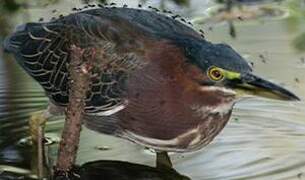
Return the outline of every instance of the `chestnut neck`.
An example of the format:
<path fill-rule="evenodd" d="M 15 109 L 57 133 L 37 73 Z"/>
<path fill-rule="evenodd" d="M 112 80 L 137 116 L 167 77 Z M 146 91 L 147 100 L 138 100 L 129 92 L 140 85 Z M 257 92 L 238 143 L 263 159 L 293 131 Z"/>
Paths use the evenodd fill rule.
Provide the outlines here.
<path fill-rule="evenodd" d="M 144 67 L 134 72 L 130 77 L 128 81 L 127 94 L 128 105 L 124 110 L 119 113 L 120 121 L 120 125 L 124 131 L 127 131 L 140 137 L 162 140 L 171 142 L 180 137 L 179 142 L 172 142 L 175 144 L 166 144 L 167 148 L 178 146 L 182 149 L 190 145 L 197 136 L 202 138 L 192 145 L 197 146 L 209 142 L 212 138 L 205 139 L 209 136 L 215 136 L 224 126 L 229 118 L 233 104 L 233 96 L 229 96 L 223 92 L 221 88 L 203 87 L 186 77 L 182 67 L 185 60 L 181 50 L 167 45 L 160 44 L 156 47 L 145 56 L 150 62 Z M 210 129 L 216 122 L 220 127 L 208 135 Z M 195 132 L 196 129 L 196 134 L 188 134 L 188 132 Z M 146 145 L 150 142 L 142 142 Z"/>

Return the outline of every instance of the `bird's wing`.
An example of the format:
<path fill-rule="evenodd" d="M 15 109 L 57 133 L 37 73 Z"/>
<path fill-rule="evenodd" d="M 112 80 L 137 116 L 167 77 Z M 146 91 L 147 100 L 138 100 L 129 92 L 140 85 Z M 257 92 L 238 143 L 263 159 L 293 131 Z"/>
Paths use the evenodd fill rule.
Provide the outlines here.
<path fill-rule="evenodd" d="M 124 108 L 124 101 L 122 97 L 124 92 L 126 78 L 132 70 L 140 67 L 145 64 L 142 56 L 147 48 L 144 44 L 142 37 L 145 33 L 135 28 L 128 22 L 115 17 L 108 17 L 85 13 L 76 13 L 48 23 L 29 23 L 19 27 L 15 33 L 5 41 L 4 46 L 5 50 L 14 54 L 19 63 L 34 79 L 40 83 L 54 104 L 65 106 L 68 102 L 68 74 L 67 69 L 70 59 L 69 47 L 73 44 L 83 48 L 95 48 L 99 56 L 95 57 L 102 61 L 103 67 L 96 71 L 94 76 L 92 76 L 91 89 L 87 96 L 86 103 L 86 112 L 91 113 L 105 115 L 109 114 Z"/>

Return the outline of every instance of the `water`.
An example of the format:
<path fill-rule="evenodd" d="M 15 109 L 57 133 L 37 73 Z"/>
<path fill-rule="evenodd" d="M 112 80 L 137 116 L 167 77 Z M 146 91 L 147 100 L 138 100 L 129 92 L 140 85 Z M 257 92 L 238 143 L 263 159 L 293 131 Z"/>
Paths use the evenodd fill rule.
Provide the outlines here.
<path fill-rule="evenodd" d="M 305 179 L 305 102 L 285 102 L 251 98 L 238 103 L 235 107 L 231 120 L 218 137 L 207 147 L 197 152 L 182 154 L 171 154 L 175 169 L 180 173 L 195 180 L 252 179 Z M 288 17 L 278 18 L 266 18 L 255 20 L 234 21 L 237 35 L 237 39 L 232 39 L 229 34 L 228 23 L 224 22 L 212 23 L 203 25 L 197 24 L 197 28 L 204 28 L 207 39 L 214 42 L 225 42 L 231 45 L 250 61 L 254 63 L 255 73 L 282 84 L 296 93 L 304 100 L 305 94 L 305 64 L 301 58 L 305 57 L 305 53 L 297 50 L 293 45 L 293 40 L 305 31 L 305 18 L 296 19 L 291 12 Z M 31 174 L 31 147 L 19 142 L 28 136 L 28 119 L 31 113 L 46 108 L 47 100 L 38 84 L 26 75 L 10 56 L 2 55 L 0 62 L 0 179 L 12 179 Z M 81 164 L 96 160 L 117 160 L 153 166 L 155 157 L 151 151 L 142 147 L 120 139 L 98 134 L 83 127 L 77 163 Z M 193 0 L 189 7 L 178 11 L 191 19 L 197 19 L 207 14 L 205 10 L 214 3 Z M 51 10 L 55 8 L 65 12 L 73 6 L 71 1 L 67 1 L 58 5 L 49 6 L 50 12 L 36 8 L 27 12 L 28 18 L 36 20 L 42 15 L 49 17 Z M 47 135 L 57 142 L 63 124 L 63 118 L 50 120 L 47 126 Z M 57 143 L 49 146 L 49 154 L 54 160 L 56 153 Z M 19 23 L 23 21 L 27 21 L 21 13 L 13 18 Z M 154 1 L 149 4 L 157 5 L 159 1 Z M 167 4 L 171 8 L 178 8 L 174 5 Z M 290 7 L 286 4 L 282 4 L 283 7 Z M 135 5 L 133 0 L 130 4 Z"/>

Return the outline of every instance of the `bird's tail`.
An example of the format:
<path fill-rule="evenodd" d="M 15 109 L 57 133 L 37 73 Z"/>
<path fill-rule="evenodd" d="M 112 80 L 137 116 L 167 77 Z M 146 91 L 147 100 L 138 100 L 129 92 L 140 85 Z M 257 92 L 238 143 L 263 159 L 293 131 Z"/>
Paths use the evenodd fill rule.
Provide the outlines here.
<path fill-rule="evenodd" d="M 46 37 L 46 33 L 43 29 L 43 23 L 27 23 L 22 25 L 17 26 L 14 32 L 9 36 L 4 39 L 3 46 L 4 52 L 13 54 L 17 62 L 27 71 L 31 72 L 36 70 L 40 70 L 43 68 L 37 64 L 38 62 L 45 53 L 43 53 L 45 49 L 44 49 L 49 43 L 44 43 L 44 37 Z"/>
<path fill-rule="evenodd" d="M 29 41 L 29 29 L 33 29 L 38 27 L 41 25 L 38 23 L 29 23 L 25 24 L 17 26 L 14 32 L 4 40 L 3 44 L 3 48 L 5 52 L 12 53 L 16 53 L 20 52 L 21 48 Z"/>
<path fill-rule="evenodd" d="M 21 42 L 20 40 L 25 38 L 20 37 L 20 36 L 25 29 L 26 29 L 26 25 L 19 25 L 21 26 L 17 26 L 13 34 L 10 36 L 6 38 L 5 39 L 3 43 L 3 48 L 5 52 L 9 52 L 8 53 L 17 51 L 20 47 L 20 44 L 22 44 L 22 40 Z"/>

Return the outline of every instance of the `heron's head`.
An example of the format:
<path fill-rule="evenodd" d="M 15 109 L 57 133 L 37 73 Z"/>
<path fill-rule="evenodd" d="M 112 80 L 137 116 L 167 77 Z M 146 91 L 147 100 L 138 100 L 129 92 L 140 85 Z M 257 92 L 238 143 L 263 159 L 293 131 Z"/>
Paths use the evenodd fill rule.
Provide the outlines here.
<path fill-rule="evenodd" d="M 288 90 L 280 86 L 253 74 L 252 69 L 248 62 L 229 46 L 225 44 L 213 44 L 206 41 L 202 41 L 198 42 L 184 42 L 184 47 L 189 67 L 194 73 L 190 77 L 194 81 L 202 86 L 203 89 L 209 89 L 227 92 L 223 94 L 229 94 L 234 95 L 236 99 L 250 95 L 260 96 L 273 99 L 288 100 L 300 100 L 297 96 Z"/>

